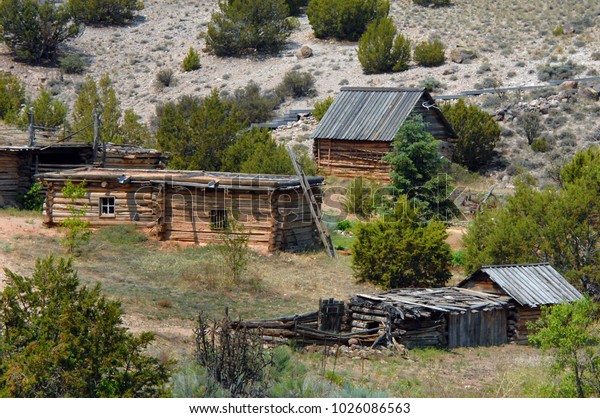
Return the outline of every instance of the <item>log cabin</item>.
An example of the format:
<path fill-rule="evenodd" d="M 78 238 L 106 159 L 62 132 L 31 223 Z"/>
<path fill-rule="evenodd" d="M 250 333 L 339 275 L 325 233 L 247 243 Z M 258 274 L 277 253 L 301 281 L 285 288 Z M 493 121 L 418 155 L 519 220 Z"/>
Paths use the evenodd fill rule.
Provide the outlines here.
<path fill-rule="evenodd" d="M 440 141 L 440 153 L 450 158 L 452 150 L 452 142 L 457 136 L 429 93 L 423 89 L 354 87 L 343 88 L 323 117 L 312 136 L 314 158 L 322 174 L 348 178 L 361 176 L 378 181 L 389 182 L 390 166 L 381 160 L 391 149 L 392 142 L 404 122 L 413 115 L 421 115 L 427 126 L 427 131 Z"/>
<path fill-rule="evenodd" d="M 41 176 L 47 190 L 44 211 L 44 223 L 49 226 L 59 225 L 70 213 L 70 207 L 81 210 L 85 213 L 82 219 L 87 220 L 92 228 L 123 224 L 132 224 L 145 229 L 161 241 L 169 240 L 199 244 L 218 243 L 234 217 L 249 236 L 249 246 L 258 251 L 267 252 L 278 250 L 299 251 L 319 246 L 320 240 L 316 230 L 309 203 L 297 176 L 249 174 L 194 171 L 115 169 L 88 168 L 46 173 Z M 86 198 L 72 202 L 61 193 L 67 181 L 77 184 L 84 182 L 87 193 Z M 322 200 L 322 177 L 306 177 L 318 205 Z"/>
<path fill-rule="evenodd" d="M 536 321 L 541 316 L 541 307 L 568 302 L 574 302 L 582 298 L 582 294 L 551 266 L 545 262 L 540 264 L 500 265 L 484 266 L 463 280 L 458 286 L 462 288 L 469 289 L 489 294 L 509 297 L 510 307 L 507 320 L 509 340 L 525 345 L 528 341 L 528 333 L 527 323 Z"/>
<path fill-rule="evenodd" d="M 84 167 L 90 165 L 102 167 L 120 168 L 161 169 L 166 166 L 166 157 L 162 152 L 152 149 L 109 144 L 99 147 L 95 156 L 93 151 L 92 144 L 72 142 L 70 143 L 56 143 L 50 144 L 38 143 L 34 145 L 6 145 L 0 146 L 0 207 L 18 205 L 19 197 L 26 193 L 33 183 L 35 175 L 57 170 L 65 170 Z"/>

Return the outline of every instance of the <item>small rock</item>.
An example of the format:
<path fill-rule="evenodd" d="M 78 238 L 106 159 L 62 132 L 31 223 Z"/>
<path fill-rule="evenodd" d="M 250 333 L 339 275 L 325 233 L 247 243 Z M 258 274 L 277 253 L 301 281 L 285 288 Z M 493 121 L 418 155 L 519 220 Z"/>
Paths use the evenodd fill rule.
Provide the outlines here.
<path fill-rule="evenodd" d="M 354 338 L 350 338 L 347 344 L 353 348 L 359 344 L 359 343 L 358 339 Z"/>
<path fill-rule="evenodd" d="M 576 81 L 566 81 L 562 83 L 561 83 L 559 87 L 562 90 L 577 89 L 578 87 L 578 82 Z"/>
<path fill-rule="evenodd" d="M 563 26 L 563 33 L 566 34 L 573 34 L 575 31 L 574 27 L 571 25 L 567 24 Z"/>
<path fill-rule="evenodd" d="M 305 45 L 301 47 L 296 54 L 296 57 L 299 59 L 305 59 L 310 57 L 313 56 L 313 52 L 311 48 L 309 46 Z"/>

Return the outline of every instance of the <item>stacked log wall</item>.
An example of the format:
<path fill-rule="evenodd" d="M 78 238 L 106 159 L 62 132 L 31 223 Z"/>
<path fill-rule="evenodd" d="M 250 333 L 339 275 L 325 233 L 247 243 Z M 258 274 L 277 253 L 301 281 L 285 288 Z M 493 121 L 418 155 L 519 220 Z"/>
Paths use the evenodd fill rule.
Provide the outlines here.
<path fill-rule="evenodd" d="M 85 186 L 87 190 L 87 197 L 73 201 L 62 194 L 62 189 L 65 184 L 61 181 L 51 182 L 46 183 L 47 191 L 45 209 L 45 222 L 49 224 L 59 224 L 71 215 L 71 208 L 82 212 L 81 218 L 89 222 L 91 228 L 115 225 L 132 224 L 147 227 L 153 226 L 155 219 L 154 209 L 155 189 L 150 187 L 141 188 L 136 185 L 122 185 L 115 182 L 87 182 Z M 100 216 L 100 201 L 101 197 L 115 197 L 115 216 Z"/>
<path fill-rule="evenodd" d="M 390 177 L 391 167 L 380 159 L 391 151 L 391 142 L 381 141 L 363 141 L 343 140 L 315 139 L 314 144 L 314 154 L 320 172 L 326 175 L 334 175 L 339 177 L 352 178 L 361 176 L 378 181 L 385 182 L 391 182 Z"/>
<path fill-rule="evenodd" d="M 520 306 L 515 309 L 516 315 L 515 314 L 516 325 L 515 342 L 522 345 L 528 344 L 528 338 L 529 334 L 528 325 L 531 322 L 535 322 L 540 318 L 541 314 L 541 308 L 537 307 L 533 308 L 526 306 Z"/>
<path fill-rule="evenodd" d="M 212 190 L 187 187 L 179 189 L 175 188 L 168 188 L 163 202 L 159 199 L 158 204 L 165 207 L 163 231 L 159 238 L 163 240 L 172 240 L 202 244 L 220 242 L 224 230 L 211 225 L 211 210 L 225 210 L 229 220 L 233 213 L 249 236 L 249 246 L 259 249 L 272 250 L 275 245 L 274 239 L 276 226 L 273 218 L 270 197 L 268 192 L 228 191 L 222 189 Z"/>
<path fill-rule="evenodd" d="M 7 152 L 0 151 L 0 206 L 6 206 L 15 204 L 20 196 L 26 193 L 31 185 L 31 174 L 28 161 L 28 156 L 20 152 L 6 151 Z"/>
<path fill-rule="evenodd" d="M 272 215 L 275 227 L 273 241 L 274 249 L 293 251 L 300 251 L 316 247 L 322 244 L 316 230 L 309 203 L 300 189 L 294 189 L 283 192 L 276 192 L 273 194 L 272 207 Z M 322 201 L 322 192 L 320 187 L 312 187 L 312 191 L 318 204 L 321 205 Z"/>

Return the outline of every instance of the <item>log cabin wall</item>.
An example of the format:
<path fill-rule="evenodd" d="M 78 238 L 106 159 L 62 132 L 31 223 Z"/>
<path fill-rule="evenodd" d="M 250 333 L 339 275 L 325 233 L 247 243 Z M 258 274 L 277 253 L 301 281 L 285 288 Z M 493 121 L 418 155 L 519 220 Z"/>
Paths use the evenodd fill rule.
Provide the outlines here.
<path fill-rule="evenodd" d="M 316 139 L 313 146 L 313 150 L 318 166 L 319 172 L 325 175 L 332 175 L 344 178 L 354 178 L 360 176 L 382 182 L 391 182 L 390 175 L 391 170 L 390 165 L 382 161 L 382 157 L 389 153 L 391 148 L 391 142 L 375 141 L 356 141 L 342 140 Z"/>
<path fill-rule="evenodd" d="M 71 215 L 70 207 L 76 210 L 81 210 L 83 214 L 82 219 L 88 221 L 92 228 L 117 225 L 132 224 L 149 228 L 155 227 L 155 216 L 154 208 L 157 191 L 154 187 L 128 184 L 120 184 L 116 181 L 101 180 L 97 181 L 91 180 L 86 181 L 87 196 L 83 199 L 79 199 L 73 202 L 62 194 L 62 189 L 65 185 L 65 181 L 55 180 L 46 182 L 47 191 L 44 209 L 44 222 L 49 225 L 58 225 Z M 80 184 L 78 180 L 73 180 L 73 184 Z"/>
<path fill-rule="evenodd" d="M 273 194 L 272 199 L 272 216 L 274 220 L 274 233 L 272 245 L 274 249 L 293 251 L 301 251 L 318 247 L 322 245 L 313 221 L 309 203 L 300 189 L 293 189 L 285 191 L 280 191 Z M 313 194 L 319 205 L 321 205 L 323 197 L 322 192 L 320 187 L 311 187 Z"/>
<path fill-rule="evenodd" d="M 228 223 L 234 216 L 249 236 L 249 245 L 255 249 L 267 251 L 275 250 L 275 223 L 272 213 L 270 192 L 247 191 L 190 187 L 172 187 L 168 186 L 164 195 L 165 205 L 164 224 L 159 235 L 159 239 L 201 244 L 216 243 L 220 241 Z"/>
<path fill-rule="evenodd" d="M 7 206 L 11 206 L 16 204 L 20 196 L 27 192 L 31 184 L 31 176 L 29 160 L 29 156 L 25 152 L 16 151 L 0 150 L 0 207 Z"/>
<path fill-rule="evenodd" d="M 513 340 L 519 344 L 528 344 L 528 335 L 529 337 L 528 323 L 537 321 L 541 315 L 541 308 L 539 307 L 518 306 L 514 308 L 512 319 L 516 322 L 516 329 L 512 332 Z"/>
<path fill-rule="evenodd" d="M 258 251 L 290 250 L 297 251 L 319 246 L 320 242 L 313 223 L 309 205 L 302 192 L 294 188 L 283 190 L 271 189 L 243 190 L 190 185 L 176 185 L 160 181 L 140 182 L 121 184 L 115 179 L 99 179 L 87 178 L 85 186 L 88 192 L 86 198 L 72 202 L 61 194 L 67 179 L 53 179 L 49 177 L 45 181 L 47 191 L 44 212 L 44 222 L 49 225 L 58 225 L 71 215 L 69 207 L 84 211 L 83 219 L 89 222 L 91 228 L 132 223 L 147 229 L 160 240 L 171 240 L 199 244 L 219 243 L 228 224 L 234 217 L 249 235 L 249 246 Z M 322 199 L 321 188 L 314 185 L 313 192 L 319 205 Z M 74 179 L 72 183 L 77 184 L 82 179 Z"/>

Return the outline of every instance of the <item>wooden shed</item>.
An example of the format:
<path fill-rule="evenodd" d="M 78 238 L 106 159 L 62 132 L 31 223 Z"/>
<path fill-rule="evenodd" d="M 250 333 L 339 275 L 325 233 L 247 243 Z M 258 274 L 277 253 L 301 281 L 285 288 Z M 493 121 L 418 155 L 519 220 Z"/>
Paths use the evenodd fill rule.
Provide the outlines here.
<path fill-rule="evenodd" d="M 91 143 L 48 143 L 40 142 L 33 145 L 8 145 L 0 146 L 0 207 L 13 205 L 17 203 L 18 197 L 24 194 L 30 188 L 33 183 L 35 175 L 58 170 L 66 170 L 88 166 L 116 168 L 130 168 L 161 169 L 165 167 L 166 159 L 162 152 L 152 149 L 108 144 L 104 147 L 100 146 L 95 154 Z"/>
<path fill-rule="evenodd" d="M 68 216 L 71 202 L 62 195 L 62 189 L 67 181 L 78 183 L 85 181 L 87 197 L 75 203 L 76 208 L 85 208 L 85 219 L 94 227 L 124 224 L 135 224 L 151 231 L 158 239 L 203 244 L 219 242 L 229 222 L 234 218 L 243 226 L 250 237 L 249 242 L 251 247 L 262 251 L 285 250 L 302 250 L 320 245 L 309 203 L 304 193 L 299 177 L 293 176 L 248 174 L 198 171 L 101 169 L 87 168 L 60 172 L 45 173 L 42 177 L 47 188 L 44 222 L 50 226 L 58 224 Z M 322 199 L 321 188 L 323 177 L 306 177 L 307 181 L 314 196 L 316 204 L 320 205 Z"/>
<path fill-rule="evenodd" d="M 452 287 L 427 289 L 398 289 L 374 295 L 357 295 L 351 298 L 348 304 L 348 315 L 352 332 L 356 333 L 370 329 L 380 329 L 381 338 L 392 338 L 408 347 L 433 346 L 453 348 L 458 347 L 499 345 L 508 342 L 507 323 L 508 297 L 488 294 L 468 289 Z"/>
<path fill-rule="evenodd" d="M 317 165 L 323 174 L 341 177 L 354 177 L 361 176 L 381 181 L 389 181 L 390 166 L 381 160 L 391 149 L 392 141 L 406 119 L 413 115 L 422 115 L 428 130 L 436 139 L 441 140 L 441 153 L 447 157 L 451 155 L 451 144 L 456 135 L 429 93 L 423 89 L 353 87 L 343 87 L 311 136 L 314 141 L 313 150 Z"/>
<path fill-rule="evenodd" d="M 460 283 L 459 287 L 489 294 L 509 297 L 510 307 L 508 315 L 508 333 L 510 340 L 522 343 L 527 343 L 528 332 L 527 323 L 539 319 L 541 312 L 541 306 L 557 304 L 576 301 L 582 298 L 582 294 L 551 266 L 545 262 L 540 264 L 502 265 L 483 266 Z"/>

